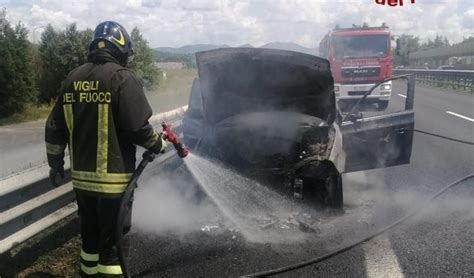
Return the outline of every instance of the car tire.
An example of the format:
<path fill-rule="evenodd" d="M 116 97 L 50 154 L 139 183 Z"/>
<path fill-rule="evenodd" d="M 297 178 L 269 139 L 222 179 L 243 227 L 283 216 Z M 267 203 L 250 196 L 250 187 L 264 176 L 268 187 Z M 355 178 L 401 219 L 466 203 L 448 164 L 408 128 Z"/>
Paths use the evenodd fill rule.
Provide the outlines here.
<path fill-rule="evenodd" d="M 336 174 L 328 176 L 325 180 L 310 178 L 304 178 L 303 183 L 302 198 L 311 203 L 315 203 L 319 204 L 323 207 L 327 207 L 335 209 L 341 209 L 343 206 L 343 193 L 342 178 L 341 174 Z"/>
<path fill-rule="evenodd" d="M 325 204 L 329 207 L 336 209 L 341 209 L 343 206 L 343 192 L 342 177 L 341 173 L 336 175 L 331 175 L 326 179 L 324 183 L 326 191 L 326 193 Z"/>
<path fill-rule="evenodd" d="M 384 100 L 382 101 L 378 101 L 377 104 L 377 109 L 378 111 L 382 111 L 386 109 L 387 109 L 388 105 L 389 105 L 389 101 L 388 100 Z"/>

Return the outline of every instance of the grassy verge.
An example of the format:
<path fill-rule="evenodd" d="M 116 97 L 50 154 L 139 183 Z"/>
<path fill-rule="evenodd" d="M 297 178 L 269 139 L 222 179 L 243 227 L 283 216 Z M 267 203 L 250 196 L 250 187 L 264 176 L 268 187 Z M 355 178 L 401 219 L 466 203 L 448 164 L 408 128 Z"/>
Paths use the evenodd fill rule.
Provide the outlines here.
<path fill-rule="evenodd" d="M 195 69 L 172 69 L 163 71 L 167 76 L 163 78 L 158 86 L 146 91 L 147 97 L 155 113 L 165 112 L 184 105 L 188 103 L 189 94 L 192 83 L 197 74 Z M 0 118 L 0 126 L 43 119 L 47 117 L 52 109 L 53 103 L 49 104 L 27 104 L 23 112 L 15 114 L 6 118 Z"/>
<path fill-rule="evenodd" d="M 168 111 L 187 104 L 188 103 L 189 95 L 193 80 L 197 75 L 197 71 L 194 69 L 169 69 L 164 70 L 165 76 L 162 80 L 161 84 L 156 88 L 147 91 L 147 97 L 153 109 L 154 113 L 158 113 Z"/>
<path fill-rule="evenodd" d="M 32 121 L 46 118 L 49 114 L 53 106 L 53 103 L 49 104 L 27 104 L 23 112 L 13 114 L 12 116 L 5 118 L 0 118 L 0 126 L 19 123 L 24 122 Z"/>

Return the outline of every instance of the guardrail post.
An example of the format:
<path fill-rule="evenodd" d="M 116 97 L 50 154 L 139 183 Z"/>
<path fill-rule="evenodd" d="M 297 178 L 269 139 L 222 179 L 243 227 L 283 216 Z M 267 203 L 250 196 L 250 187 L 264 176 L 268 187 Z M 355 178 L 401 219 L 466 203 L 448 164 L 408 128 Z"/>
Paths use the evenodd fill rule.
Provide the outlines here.
<path fill-rule="evenodd" d="M 406 100 L 405 105 L 405 110 L 412 110 L 414 106 L 414 94 L 415 88 L 416 78 L 414 74 L 413 74 L 409 76 L 408 77 L 408 82 L 407 87 L 408 85 L 408 91 Z"/>

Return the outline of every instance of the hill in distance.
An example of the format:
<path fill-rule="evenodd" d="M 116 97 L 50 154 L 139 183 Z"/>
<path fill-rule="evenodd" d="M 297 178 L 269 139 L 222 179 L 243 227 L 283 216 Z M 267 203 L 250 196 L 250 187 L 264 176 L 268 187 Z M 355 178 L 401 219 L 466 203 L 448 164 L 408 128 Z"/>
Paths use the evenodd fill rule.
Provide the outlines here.
<path fill-rule="evenodd" d="M 237 47 L 248 48 L 254 48 L 254 46 L 250 44 L 244 44 Z"/>
<path fill-rule="evenodd" d="M 180 47 L 176 48 L 168 47 L 161 47 L 155 48 L 156 51 L 161 52 L 177 54 L 193 54 L 197 52 L 216 49 L 221 48 L 227 48 L 232 47 L 228 45 L 198 44 L 194 45 L 187 45 Z M 309 54 L 314 55 L 318 55 L 318 48 L 308 48 L 295 43 L 289 42 L 271 42 L 273 43 L 268 43 L 264 45 L 260 46 L 260 48 L 266 48 L 287 50 L 300 52 Z M 245 44 L 238 47 L 255 47 L 249 44 Z"/>
<path fill-rule="evenodd" d="M 211 50 L 221 48 L 227 48 L 231 46 L 226 45 L 222 45 L 202 44 L 196 44 L 194 45 L 187 45 L 180 47 L 176 48 L 170 47 L 159 47 L 154 49 L 161 52 L 164 52 L 176 54 L 193 54 L 197 52 Z"/>
<path fill-rule="evenodd" d="M 318 49 L 316 48 L 308 48 L 295 43 L 289 42 L 272 42 L 264 45 L 260 46 L 260 48 L 266 48 L 277 49 L 294 51 L 314 55 L 318 55 Z"/>

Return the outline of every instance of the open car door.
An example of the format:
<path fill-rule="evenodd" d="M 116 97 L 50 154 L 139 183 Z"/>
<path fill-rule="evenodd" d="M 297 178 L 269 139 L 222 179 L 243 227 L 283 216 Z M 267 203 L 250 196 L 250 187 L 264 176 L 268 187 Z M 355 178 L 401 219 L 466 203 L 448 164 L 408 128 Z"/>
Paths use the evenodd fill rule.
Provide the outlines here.
<path fill-rule="evenodd" d="M 341 130 L 343 138 L 343 147 L 346 154 L 346 158 L 345 173 L 350 172 L 380 168 L 404 164 L 409 164 L 412 151 L 414 125 L 414 113 L 413 109 L 415 84 L 414 76 L 409 75 L 390 78 L 380 83 L 391 80 L 404 79 L 407 81 L 407 88 L 405 106 L 405 110 L 398 112 L 382 115 L 367 117 L 355 116 L 353 108 L 348 117 L 350 121 L 344 120 L 341 124 Z"/>

